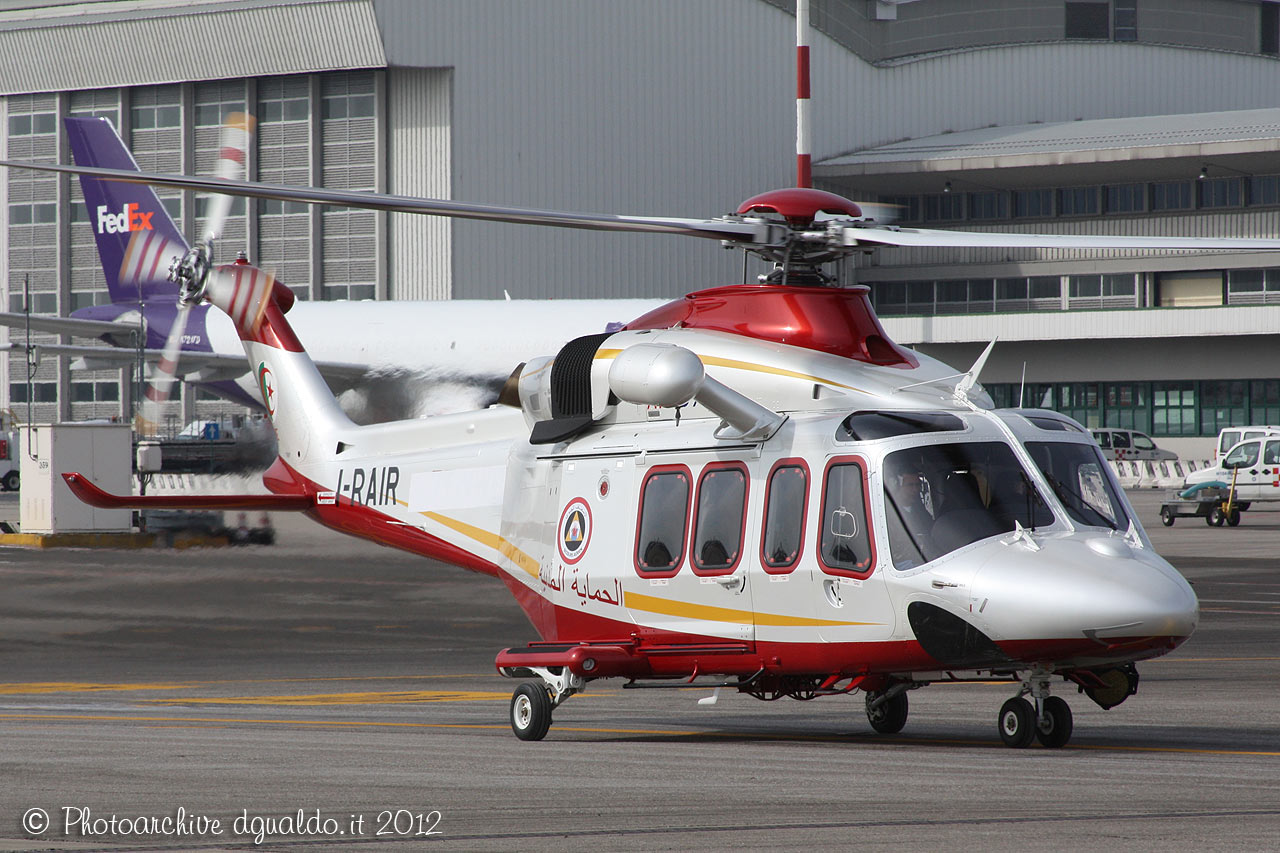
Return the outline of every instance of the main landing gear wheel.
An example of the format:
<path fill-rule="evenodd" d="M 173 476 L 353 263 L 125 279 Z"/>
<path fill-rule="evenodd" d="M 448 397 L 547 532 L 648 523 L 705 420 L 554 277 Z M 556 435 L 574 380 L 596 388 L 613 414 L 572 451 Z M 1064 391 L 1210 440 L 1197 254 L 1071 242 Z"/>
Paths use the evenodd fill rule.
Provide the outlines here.
<path fill-rule="evenodd" d="M 1048 748 L 1058 748 L 1064 746 L 1071 737 L 1073 726 L 1072 712 L 1065 700 L 1056 696 L 1049 696 L 1044 699 L 1042 704 L 1043 718 L 1037 721 L 1035 735 L 1042 745 Z"/>
<path fill-rule="evenodd" d="M 1037 735 L 1037 724 L 1035 712 L 1031 703 L 1020 697 L 1015 697 L 1006 701 L 1001 708 L 998 719 L 998 727 L 1001 738 L 1006 745 L 1015 748 L 1024 748 L 1030 745 Z"/>
<path fill-rule="evenodd" d="M 873 707 L 874 703 L 884 694 L 880 692 L 866 694 L 866 711 L 869 722 L 875 731 L 882 734 L 895 734 L 901 731 L 905 725 L 909 711 L 908 698 L 906 692 L 901 692 Z"/>
<path fill-rule="evenodd" d="M 510 707 L 510 720 L 513 731 L 519 739 L 527 741 L 537 741 L 543 739 L 551 726 L 552 718 L 552 705 L 551 698 L 546 688 L 541 683 L 527 682 L 517 687 L 513 694 Z"/>

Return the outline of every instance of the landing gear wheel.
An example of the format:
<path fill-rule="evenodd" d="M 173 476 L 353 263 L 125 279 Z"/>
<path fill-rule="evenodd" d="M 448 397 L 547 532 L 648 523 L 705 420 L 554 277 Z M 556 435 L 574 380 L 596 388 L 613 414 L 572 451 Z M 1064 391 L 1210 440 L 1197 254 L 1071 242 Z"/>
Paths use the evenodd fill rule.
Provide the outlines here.
<path fill-rule="evenodd" d="M 552 720 L 552 707 L 550 695 L 545 687 L 539 683 L 527 682 L 517 687 L 513 694 L 510 707 L 510 720 L 513 731 L 519 739 L 527 741 L 537 741 L 543 739 L 549 730 Z"/>
<path fill-rule="evenodd" d="M 1226 522 L 1229 526 L 1234 527 L 1239 526 L 1241 519 L 1241 511 L 1237 508 L 1233 508 L 1226 517 Z"/>
<path fill-rule="evenodd" d="M 1166 507 L 1161 509 L 1160 516 L 1161 521 L 1164 526 L 1169 527 L 1173 526 L 1175 522 L 1175 518 L 1171 511 Z"/>
<path fill-rule="evenodd" d="M 1220 507 L 1216 506 L 1211 509 L 1209 514 L 1206 518 L 1206 522 L 1209 526 L 1220 527 L 1225 523 L 1226 516 Z"/>
<path fill-rule="evenodd" d="M 998 727 L 1001 738 L 1006 745 L 1015 748 L 1024 748 L 1030 745 L 1035 738 L 1037 729 L 1035 712 L 1031 703 L 1020 697 L 1015 697 L 1008 700 L 1002 705 L 998 719 Z"/>
<path fill-rule="evenodd" d="M 14 492 L 19 490 L 20 484 L 20 474 L 16 471 L 10 471 L 3 477 L 2 486 L 5 491 Z"/>
<path fill-rule="evenodd" d="M 907 720 L 909 709 L 907 693 L 903 692 L 873 708 L 872 703 L 883 694 L 879 693 L 868 693 L 866 697 L 867 708 L 866 712 L 869 721 L 874 730 L 882 734 L 895 734 L 902 730 Z"/>
<path fill-rule="evenodd" d="M 1070 739 L 1073 728 L 1072 713 L 1066 701 L 1056 696 L 1048 696 L 1043 701 L 1044 720 L 1037 720 L 1035 735 L 1042 745 L 1048 748 L 1058 748 L 1064 746 Z"/>

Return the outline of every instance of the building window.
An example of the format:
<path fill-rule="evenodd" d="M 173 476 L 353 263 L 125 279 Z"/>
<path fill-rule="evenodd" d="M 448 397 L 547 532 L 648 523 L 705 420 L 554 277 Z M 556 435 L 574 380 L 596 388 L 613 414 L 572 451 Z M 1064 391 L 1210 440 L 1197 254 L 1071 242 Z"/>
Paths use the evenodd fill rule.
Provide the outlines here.
<path fill-rule="evenodd" d="M 1083 309 L 1136 307 L 1136 283 L 1134 274 L 1109 274 L 1069 276 L 1069 307 L 1073 309 Z"/>
<path fill-rule="evenodd" d="M 952 192 L 927 195 L 923 196 L 924 221 L 954 221 L 963 219 L 965 210 L 965 194 Z"/>
<path fill-rule="evenodd" d="M 1060 216 L 1078 216 L 1097 215 L 1099 211 L 1099 193 L 1097 187 L 1073 187 L 1060 189 L 1058 193 L 1058 208 Z"/>
<path fill-rule="evenodd" d="M 9 136 L 15 136 L 48 135 L 57 133 L 57 122 L 55 113 L 45 112 L 19 115 L 10 115 L 9 120 Z"/>
<path fill-rule="evenodd" d="M 890 217 L 894 220 L 906 222 L 920 222 L 920 196 L 908 195 L 910 196 L 880 196 L 877 202 L 895 209 L 896 216 Z"/>
<path fill-rule="evenodd" d="M 730 466 L 708 466 L 700 476 L 697 493 L 693 548 L 691 552 L 691 562 L 696 575 L 717 575 L 731 573 L 740 561 L 746 514 L 747 472 L 742 463 L 735 463 Z"/>
<path fill-rule="evenodd" d="M 1260 2 L 1260 53 L 1267 55 L 1280 55 L 1280 4 L 1273 2 Z"/>
<path fill-rule="evenodd" d="M 1254 205 L 1265 205 L 1269 206 L 1280 205 L 1280 176 L 1270 175 L 1250 178 L 1249 204 Z"/>
<path fill-rule="evenodd" d="M 1251 409 L 1250 424 L 1263 424 L 1280 425 L 1280 380 L 1270 379 L 1268 380 L 1254 380 L 1250 382 L 1249 394 Z"/>
<path fill-rule="evenodd" d="M 1113 0 L 1113 40 L 1119 42 L 1137 42 L 1137 0 Z"/>
<path fill-rule="evenodd" d="M 1013 191 L 1013 217 L 1018 218 L 1046 218 L 1054 216 L 1054 191 L 1050 189 L 1032 189 Z"/>
<path fill-rule="evenodd" d="M 1130 183 L 1128 184 L 1109 185 L 1104 188 L 1105 197 L 1106 213 L 1111 214 L 1125 214 L 1140 213 L 1146 210 L 1146 183 Z"/>
<path fill-rule="evenodd" d="M 1172 182 L 1158 182 L 1150 185 L 1150 207 L 1151 211 L 1184 210 L 1191 209 L 1193 205 L 1193 190 L 1191 181 L 1176 181 Z"/>
<path fill-rule="evenodd" d="M 761 560 L 765 572 L 773 574 L 788 572 L 793 569 L 799 559 L 802 547 L 807 511 L 808 485 L 808 470 L 803 460 L 782 460 L 775 465 L 768 478 L 765 497 L 765 519 L 761 549 Z"/>
<path fill-rule="evenodd" d="M 1157 435 L 1197 435 L 1197 412 L 1195 382 L 1153 382 L 1152 393 L 1152 415 L 1153 433 Z"/>
<path fill-rule="evenodd" d="M 1227 304 L 1239 305 L 1262 304 L 1280 304 L 1280 269 L 1227 270 Z"/>
<path fill-rule="evenodd" d="M 1104 406 L 1104 424 L 1109 427 L 1137 430 L 1143 432 L 1150 432 L 1150 418 L 1146 383 L 1107 383 L 1103 388 Z"/>
<path fill-rule="evenodd" d="M 1111 36 L 1109 23 L 1110 11 L 1109 2 L 1085 2 L 1068 0 L 1064 5 L 1065 16 L 1064 37 L 1068 39 L 1083 39 L 1108 40 Z"/>
<path fill-rule="evenodd" d="M 1221 428 L 1248 424 L 1248 416 L 1247 383 L 1241 379 L 1232 381 L 1205 381 L 1200 383 L 1200 428 L 1201 434 L 1215 435 Z"/>
<path fill-rule="evenodd" d="M 1102 426 L 1101 400 L 1098 383 L 1064 383 L 1057 386 L 1057 401 L 1056 410 L 1071 417 L 1087 427 L 1094 428 Z"/>
<path fill-rule="evenodd" d="M 1240 177 L 1225 177 L 1223 178 L 1207 178 L 1197 182 L 1200 208 L 1240 207 L 1243 203 L 1243 183 Z"/>
<path fill-rule="evenodd" d="M 1009 214 L 1009 197 L 1008 193 L 998 191 L 969 193 L 969 219 L 980 220 L 1007 219 Z"/>
<path fill-rule="evenodd" d="M 670 577 L 677 573 L 683 561 L 690 495 L 690 474 L 685 466 L 662 466 L 654 469 L 646 478 L 642 486 L 635 555 L 637 571 L 645 576 Z"/>

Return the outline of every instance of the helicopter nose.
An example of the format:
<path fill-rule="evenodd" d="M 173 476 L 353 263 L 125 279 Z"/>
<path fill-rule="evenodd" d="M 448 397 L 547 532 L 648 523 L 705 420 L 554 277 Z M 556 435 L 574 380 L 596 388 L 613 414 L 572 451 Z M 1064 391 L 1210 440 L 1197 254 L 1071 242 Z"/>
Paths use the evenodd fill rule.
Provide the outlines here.
<path fill-rule="evenodd" d="M 1086 535 L 1042 540 L 1038 552 L 1021 543 L 1003 545 L 977 573 L 971 586 L 971 608 L 1005 652 L 1017 658 L 1036 657 L 1050 650 L 1053 657 L 1128 660 L 1157 656 L 1179 645 L 1189 637 L 1198 623 L 1198 602 L 1188 582 L 1163 559 L 1146 550 L 1134 548 L 1118 538 Z"/>

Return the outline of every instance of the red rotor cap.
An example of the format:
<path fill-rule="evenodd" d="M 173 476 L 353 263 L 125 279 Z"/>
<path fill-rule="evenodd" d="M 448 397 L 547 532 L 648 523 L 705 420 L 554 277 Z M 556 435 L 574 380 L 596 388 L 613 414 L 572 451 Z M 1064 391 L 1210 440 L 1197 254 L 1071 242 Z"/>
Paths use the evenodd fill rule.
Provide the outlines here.
<path fill-rule="evenodd" d="M 819 212 L 841 215 L 857 218 L 862 216 L 862 211 L 857 204 L 839 195 L 815 189 L 798 187 L 770 191 L 751 197 L 739 206 L 737 214 L 741 215 L 753 212 L 762 213 L 775 213 L 782 216 L 794 225 L 812 222 Z"/>

